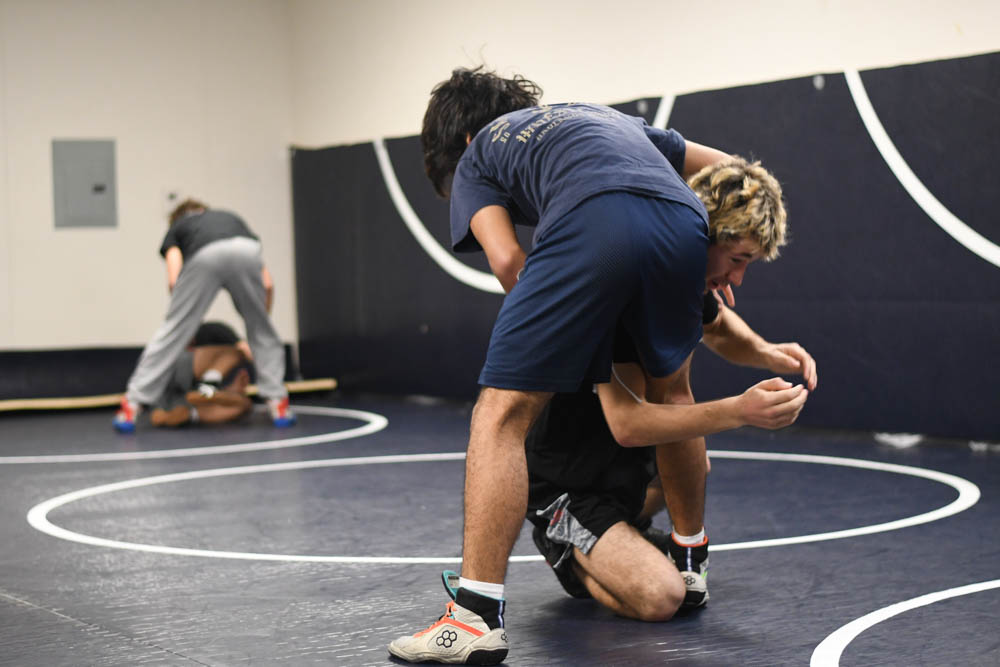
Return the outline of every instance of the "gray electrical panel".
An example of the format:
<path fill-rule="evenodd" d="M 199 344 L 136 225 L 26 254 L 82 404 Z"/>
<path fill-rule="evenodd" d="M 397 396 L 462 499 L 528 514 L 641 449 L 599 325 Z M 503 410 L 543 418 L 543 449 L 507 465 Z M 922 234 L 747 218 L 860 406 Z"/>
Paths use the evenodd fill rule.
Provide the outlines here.
<path fill-rule="evenodd" d="M 113 140 L 52 140 L 52 151 L 55 227 L 117 227 L 117 218 L 115 166 L 115 148 Z"/>

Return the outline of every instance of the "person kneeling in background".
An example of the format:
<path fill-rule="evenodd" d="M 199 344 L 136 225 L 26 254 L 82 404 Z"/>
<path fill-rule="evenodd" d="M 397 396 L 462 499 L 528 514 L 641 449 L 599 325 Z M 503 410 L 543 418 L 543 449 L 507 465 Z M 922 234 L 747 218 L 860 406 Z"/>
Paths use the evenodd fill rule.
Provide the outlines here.
<path fill-rule="evenodd" d="M 160 427 L 175 427 L 197 422 L 214 424 L 237 420 L 251 410 L 252 402 L 246 393 L 250 380 L 249 370 L 252 364 L 252 354 L 246 342 L 241 340 L 231 328 L 220 322 L 207 322 L 200 326 L 194 338 L 174 364 L 170 381 L 165 392 L 156 403 L 150 415 L 151 424 Z"/>

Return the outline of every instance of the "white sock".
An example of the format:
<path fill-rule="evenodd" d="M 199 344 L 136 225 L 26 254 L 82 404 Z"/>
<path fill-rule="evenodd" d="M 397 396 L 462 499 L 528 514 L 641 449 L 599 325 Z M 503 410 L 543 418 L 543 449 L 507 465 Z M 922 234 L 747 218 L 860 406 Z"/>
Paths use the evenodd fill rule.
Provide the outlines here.
<path fill-rule="evenodd" d="M 502 600 L 504 593 L 504 585 L 493 583 L 477 581 L 460 577 L 459 580 L 459 587 L 469 590 L 484 596 L 490 597 L 495 599 Z"/>
<path fill-rule="evenodd" d="M 702 529 L 696 534 L 692 536 L 685 536 L 679 535 L 676 531 L 672 531 L 673 538 L 676 543 L 682 546 L 692 547 L 701 545 L 705 539 L 705 531 L 703 526 Z"/>
<path fill-rule="evenodd" d="M 210 368 L 203 373 L 200 379 L 204 382 L 214 384 L 221 384 L 223 380 L 223 375 L 218 369 Z"/>

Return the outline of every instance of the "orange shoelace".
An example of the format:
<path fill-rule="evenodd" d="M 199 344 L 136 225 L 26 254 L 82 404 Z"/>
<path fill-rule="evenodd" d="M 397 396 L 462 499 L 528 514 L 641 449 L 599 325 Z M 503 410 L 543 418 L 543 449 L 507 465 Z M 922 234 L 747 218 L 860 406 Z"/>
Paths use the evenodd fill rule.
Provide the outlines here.
<path fill-rule="evenodd" d="M 446 612 L 434 624 L 422 631 L 416 633 L 412 636 L 419 637 L 428 633 L 442 625 L 450 625 L 466 631 L 477 637 L 481 636 L 485 633 L 473 627 L 459 621 L 454 618 L 454 613 L 455 601 L 449 601 L 446 606 Z"/>

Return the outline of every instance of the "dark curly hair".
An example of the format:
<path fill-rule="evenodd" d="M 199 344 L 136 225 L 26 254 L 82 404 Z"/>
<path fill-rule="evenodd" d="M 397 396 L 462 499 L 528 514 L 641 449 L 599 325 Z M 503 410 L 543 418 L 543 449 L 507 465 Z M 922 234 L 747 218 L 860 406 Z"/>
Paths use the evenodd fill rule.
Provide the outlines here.
<path fill-rule="evenodd" d="M 474 136 L 493 119 L 515 110 L 536 106 L 543 91 L 537 84 L 519 75 L 507 80 L 479 66 L 474 69 L 460 68 L 454 70 L 450 79 L 440 83 L 434 88 L 424 117 L 421 138 L 426 172 L 439 196 L 448 197 L 450 189 L 450 180 L 467 145 L 467 136 Z"/>

